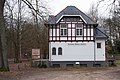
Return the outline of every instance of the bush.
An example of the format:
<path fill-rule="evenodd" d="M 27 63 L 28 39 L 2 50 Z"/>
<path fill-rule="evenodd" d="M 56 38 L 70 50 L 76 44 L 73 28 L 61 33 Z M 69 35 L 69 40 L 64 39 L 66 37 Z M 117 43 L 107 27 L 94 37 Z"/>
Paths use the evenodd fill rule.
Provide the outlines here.
<path fill-rule="evenodd" d="M 8 69 L 1 67 L 0 70 L 1 72 L 5 72 L 9 71 L 9 67 Z"/>

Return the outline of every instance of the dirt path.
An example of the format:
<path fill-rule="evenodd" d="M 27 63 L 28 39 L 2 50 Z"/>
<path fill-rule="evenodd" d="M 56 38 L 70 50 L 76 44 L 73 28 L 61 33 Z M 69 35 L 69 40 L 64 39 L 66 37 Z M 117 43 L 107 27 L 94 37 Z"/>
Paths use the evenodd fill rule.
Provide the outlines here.
<path fill-rule="evenodd" d="M 119 70 L 117 69 L 111 68 L 107 70 L 84 70 L 86 71 L 81 70 L 77 69 L 79 70 L 75 69 L 77 70 L 63 71 L 65 70 L 59 71 L 50 71 L 38 73 L 31 76 L 29 76 L 26 78 L 20 80 L 120 80 L 120 76 L 119 78 L 120 72 L 120 68 Z"/>
<path fill-rule="evenodd" d="M 16 68 L 16 65 L 15 65 L 11 67 L 11 71 L 9 72 L 0 72 L 0 80 L 120 80 L 120 65 L 119 65 L 116 67 L 99 68 L 78 68 L 80 69 L 72 68 L 68 68 L 64 69 L 54 68 L 56 69 L 52 68 L 41 69 L 39 68 L 31 68 L 27 66 L 23 67 L 23 64 L 21 69 L 20 67 L 20 70 Z"/>

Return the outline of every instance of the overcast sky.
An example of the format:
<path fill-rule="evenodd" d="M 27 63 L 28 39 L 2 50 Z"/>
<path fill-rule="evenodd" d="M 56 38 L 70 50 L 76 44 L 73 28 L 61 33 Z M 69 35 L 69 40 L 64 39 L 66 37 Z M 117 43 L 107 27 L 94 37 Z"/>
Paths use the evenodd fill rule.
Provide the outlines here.
<path fill-rule="evenodd" d="M 98 0 L 47 0 L 48 4 L 48 6 L 52 9 L 50 10 L 52 15 L 55 15 L 65 8 L 67 6 L 75 6 L 83 12 L 88 12 L 90 8 L 90 7 L 93 3 L 96 4 L 97 4 Z M 104 7 L 100 7 L 99 10 L 99 15 L 106 16 L 108 16 L 108 11 L 106 11 L 105 5 Z M 107 2 L 107 3 L 108 3 L 109 2 Z M 106 1 L 107 1 L 107 0 L 106 0 Z"/>
<path fill-rule="evenodd" d="M 53 15 L 54 14 L 57 14 L 59 12 L 67 6 L 75 6 L 81 10 L 81 11 L 85 12 L 89 10 L 89 8 L 93 1 L 96 1 L 94 0 L 47 0 L 49 1 L 48 4 L 52 10 Z"/>

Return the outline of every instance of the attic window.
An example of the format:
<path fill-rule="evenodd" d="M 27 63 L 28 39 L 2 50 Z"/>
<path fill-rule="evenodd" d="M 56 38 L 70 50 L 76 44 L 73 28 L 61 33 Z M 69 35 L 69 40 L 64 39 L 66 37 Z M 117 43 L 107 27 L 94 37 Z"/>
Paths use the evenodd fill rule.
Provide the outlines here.
<path fill-rule="evenodd" d="M 63 21 L 70 22 L 79 22 L 80 20 L 80 18 L 78 17 L 65 17 L 64 16 Z"/>

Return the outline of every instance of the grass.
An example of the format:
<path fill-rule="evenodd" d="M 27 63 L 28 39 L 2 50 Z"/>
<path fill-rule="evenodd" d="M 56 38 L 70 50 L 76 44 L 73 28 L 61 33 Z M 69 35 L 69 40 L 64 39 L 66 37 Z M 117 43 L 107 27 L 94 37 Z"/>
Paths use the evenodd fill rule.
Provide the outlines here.
<path fill-rule="evenodd" d="M 5 72 L 9 71 L 9 67 L 8 69 L 2 67 L 1 69 L 0 67 L 0 72 Z"/>
<path fill-rule="evenodd" d="M 120 64 L 120 60 L 116 60 L 115 62 L 116 64 Z"/>

